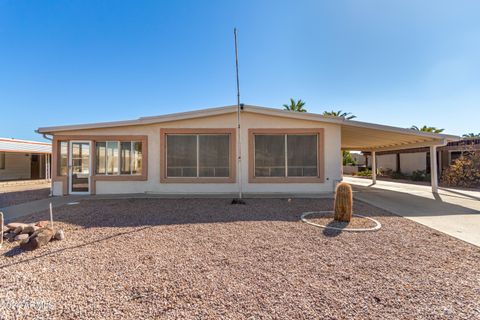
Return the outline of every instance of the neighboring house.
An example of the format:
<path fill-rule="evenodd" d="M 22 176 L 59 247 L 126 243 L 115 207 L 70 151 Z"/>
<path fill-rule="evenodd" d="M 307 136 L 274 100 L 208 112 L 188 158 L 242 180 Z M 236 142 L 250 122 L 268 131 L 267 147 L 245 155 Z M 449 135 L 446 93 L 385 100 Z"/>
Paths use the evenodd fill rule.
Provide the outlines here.
<path fill-rule="evenodd" d="M 388 169 L 406 174 L 410 174 L 415 171 L 424 170 L 429 174 L 431 169 L 430 164 L 430 153 L 429 148 L 412 148 L 414 149 L 400 150 L 396 150 L 381 152 L 377 152 L 376 160 L 377 162 L 377 168 Z M 468 138 L 457 141 L 450 142 L 446 145 L 437 148 L 437 156 L 438 160 L 437 165 L 437 171 L 439 175 L 451 164 L 464 153 L 472 151 L 480 151 L 480 139 L 471 138 Z M 371 155 L 366 153 L 369 165 L 371 165 Z"/>
<path fill-rule="evenodd" d="M 136 193 L 188 194 L 235 194 L 241 188 L 245 194 L 314 194 L 333 191 L 337 182 L 342 179 L 342 150 L 384 150 L 392 147 L 407 148 L 414 146 L 428 146 L 432 148 L 446 141 L 458 140 L 456 136 L 418 132 L 411 130 L 348 120 L 343 118 L 244 105 L 240 114 L 241 124 L 241 179 L 238 178 L 237 106 L 230 106 L 152 117 L 143 117 L 135 120 L 39 128 L 37 132 L 53 136 L 53 158 L 52 187 L 54 195 L 82 193 L 95 194 Z"/>
<path fill-rule="evenodd" d="M 12 180 L 45 179 L 50 179 L 51 144 L 50 143 L 4 138 L 0 138 L 0 181 Z"/>

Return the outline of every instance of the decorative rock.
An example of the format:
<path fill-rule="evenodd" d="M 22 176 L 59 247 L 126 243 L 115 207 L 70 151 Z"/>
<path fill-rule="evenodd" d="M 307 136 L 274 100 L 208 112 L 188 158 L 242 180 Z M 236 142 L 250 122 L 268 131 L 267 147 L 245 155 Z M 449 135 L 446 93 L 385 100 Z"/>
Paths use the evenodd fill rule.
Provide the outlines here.
<path fill-rule="evenodd" d="M 25 240 L 20 243 L 20 247 L 21 249 L 29 251 L 37 249 L 47 244 L 52 238 L 54 234 L 52 229 L 48 228 L 41 228 L 33 233 L 29 238 Z"/>
<path fill-rule="evenodd" d="M 16 236 L 15 236 L 14 240 L 16 241 L 25 240 L 29 238 L 29 235 L 27 234 L 20 234 Z"/>
<path fill-rule="evenodd" d="M 50 223 L 50 221 L 46 220 L 41 220 L 43 221 L 39 221 L 34 225 L 41 228 L 43 228 L 47 227 Z"/>
<path fill-rule="evenodd" d="M 57 230 L 54 236 L 55 239 L 58 240 L 63 240 L 65 239 L 65 235 L 63 230 L 62 229 L 58 229 L 60 230 Z"/>
<path fill-rule="evenodd" d="M 8 233 L 6 233 L 5 236 L 4 236 L 7 241 L 12 242 L 13 242 L 15 237 L 16 237 L 16 234 L 12 232 Z"/>
<path fill-rule="evenodd" d="M 24 228 L 24 226 L 17 226 L 19 227 L 15 228 L 13 232 L 17 235 L 22 233 Z"/>
<path fill-rule="evenodd" d="M 10 223 L 5 226 L 11 231 L 14 230 L 18 227 L 20 226 L 24 227 L 28 225 L 24 223 L 18 223 L 12 222 L 14 223 Z"/>
<path fill-rule="evenodd" d="M 25 234 L 31 235 L 32 234 L 39 229 L 40 229 L 40 227 L 33 225 L 29 225 L 25 227 L 24 228 L 22 232 L 20 233 Z"/>

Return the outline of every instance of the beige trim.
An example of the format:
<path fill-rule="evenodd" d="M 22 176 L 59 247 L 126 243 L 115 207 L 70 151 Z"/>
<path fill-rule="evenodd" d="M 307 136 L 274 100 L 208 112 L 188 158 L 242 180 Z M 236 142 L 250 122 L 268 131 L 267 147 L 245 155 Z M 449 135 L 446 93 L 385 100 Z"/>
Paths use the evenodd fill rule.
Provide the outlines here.
<path fill-rule="evenodd" d="M 307 128 L 299 129 L 248 129 L 248 163 L 249 183 L 324 183 L 325 158 L 324 153 L 324 128 L 313 128 L 311 129 Z M 271 134 L 275 135 L 296 134 L 317 134 L 317 141 L 318 147 L 317 152 L 318 176 L 314 177 L 255 177 L 254 172 L 254 138 L 255 134 Z"/>
<path fill-rule="evenodd" d="M 56 169 L 52 171 L 52 181 L 61 181 L 63 184 L 63 193 L 68 195 L 68 172 L 66 176 L 58 176 L 58 143 L 61 141 L 65 141 L 69 142 L 78 140 L 89 141 L 91 142 L 91 154 L 92 172 L 90 182 L 90 194 L 96 194 L 96 181 L 144 181 L 148 179 L 148 136 L 144 135 L 59 135 L 54 137 L 52 148 L 53 148 L 52 167 Z M 105 141 L 142 141 L 142 173 L 138 175 L 97 175 L 95 171 L 96 151 L 96 142 L 102 142 Z M 70 159 L 70 148 L 68 148 L 67 155 Z"/>
<path fill-rule="evenodd" d="M 160 182 L 163 183 L 235 183 L 236 179 L 236 130 L 233 128 L 198 128 L 194 129 L 188 128 L 162 128 L 160 131 Z M 192 177 L 184 178 L 174 178 L 166 176 L 166 154 L 165 149 L 166 143 L 165 139 L 167 134 L 230 134 L 229 149 L 229 166 L 230 176 L 225 178 L 210 178 L 202 177 L 190 178 Z"/>

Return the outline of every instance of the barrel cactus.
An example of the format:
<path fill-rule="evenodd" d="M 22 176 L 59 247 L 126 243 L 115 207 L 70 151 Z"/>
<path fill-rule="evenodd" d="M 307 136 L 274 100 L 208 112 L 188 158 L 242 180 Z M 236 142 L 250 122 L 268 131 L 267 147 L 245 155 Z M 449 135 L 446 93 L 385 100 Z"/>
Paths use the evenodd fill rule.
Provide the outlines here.
<path fill-rule="evenodd" d="M 334 207 L 334 219 L 338 221 L 350 222 L 352 215 L 352 210 L 353 202 L 352 191 L 351 187 L 348 183 L 342 182 L 338 184 L 336 189 Z"/>

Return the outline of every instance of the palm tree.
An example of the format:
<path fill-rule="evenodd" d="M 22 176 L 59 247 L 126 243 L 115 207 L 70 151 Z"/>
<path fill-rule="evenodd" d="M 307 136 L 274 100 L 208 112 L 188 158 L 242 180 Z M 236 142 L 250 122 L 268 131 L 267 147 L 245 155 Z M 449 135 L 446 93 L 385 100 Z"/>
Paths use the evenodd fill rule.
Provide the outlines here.
<path fill-rule="evenodd" d="M 344 119 L 350 120 L 356 118 L 356 116 L 349 112 L 344 112 L 341 110 L 335 111 L 331 110 L 333 111 L 324 111 L 323 114 L 324 115 L 339 117 L 346 118 Z"/>
<path fill-rule="evenodd" d="M 303 108 L 305 104 L 305 102 L 300 99 L 297 101 L 296 101 L 292 98 L 290 98 L 290 105 L 284 104 L 283 106 L 285 110 L 287 110 L 297 112 L 307 112 L 307 110 Z"/>
<path fill-rule="evenodd" d="M 434 133 L 440 133 L 444 131 L 444 129 L 440 129 L 435 127 L 429 127 L 425 125 L 424 126 L 420 128 L 414 125 L 410 128 L 410 129 L 418 131 Z"/>
<path fill-rule="evenodd" d="M 469 134 L 463 134 L 462 137 L 465 138 L 480 138 L 480 133 L 476 134 L 472 133 L 467 133 Z"/>

